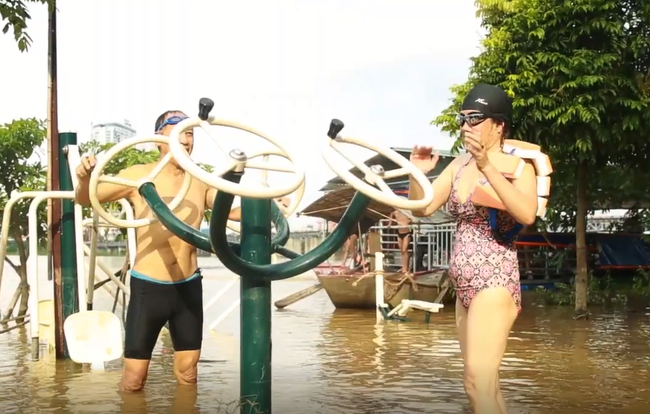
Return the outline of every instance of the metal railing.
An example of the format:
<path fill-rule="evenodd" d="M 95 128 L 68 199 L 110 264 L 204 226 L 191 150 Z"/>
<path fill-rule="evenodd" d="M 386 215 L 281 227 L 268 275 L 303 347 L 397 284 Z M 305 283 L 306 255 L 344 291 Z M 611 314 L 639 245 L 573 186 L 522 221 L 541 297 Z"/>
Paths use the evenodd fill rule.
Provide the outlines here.
<path fill-rule="evenodd" d="M 380 220 L 376 226 L 371 227 L 371 231 L 380 233 L 381 247 L 386 259 L 385 267 L 393 269 L 401 267 L 401 253 L 398 243 L 398 230 L 408 228 L 412 235 L 409 250 L 410 268 L 415 271 L 428 270 L 448 267 L 454 246 L 456 223 L 438 224 L 419 224 L 406 226 L 388 225 L 390 220 Z M 556 248 L 552 246 L 521 243 L 517 248 L 519 266 L 522 280 L 541 280 L 562 279 L 575 272 L 575 254 L 564 248 Z M 597 257 L 591 253 L 589 260 L 591 264 L 595 264 Z"/>
<path fill-rule="evenodd" d="M 403 226 L 393 224 L 389 226 L 390 220 L 384 218 L 369 230 L 379 232 L 382 252 L 386 255 L 386 268 L 392 268 L 401 267 L 401 252 L 398 242 L 400 229 L 407 229 L 411 232 L 410 245 L 410 268 L 416 270 L 430 270 L 448 266 L 453 246 L 453 238 L 456 227 L 455 223 L 435 225 L 428 224 Z"/>
<path fill-rule="evenodd" d="M 28 308 L 32 353 L 32 357 L 37 360 L 40 353 L 39 328 L 39 311 L 40 293 L 38 263 L 38 206 L 47 199 L 75 199 L 75 191 L 29 191 L 27 192 L 15 192 L 11 194 L 5 207 L 0 238 L 0 284 L 2 280 L 7 249 L 11 214 L 16 203 L 22 200 L 31 199 L 28 215 L 28 241 L 27 278 L 30 289 Z M 83 243 L 83 225 L 93 224 L 92 220 L 84 223 L 81 206 L 75 203 L 75 234 L 78 281 L 78 299 L 81 311 L 87 310 L 81 305 L 89 299 L 91 304 L 94 290 L 94 281 L 95 263 L 121 288 L 128 293 L 128 288 L 115 277 L 107 266 L 96 258 L 96 249 L 90 248 Z M 80 163 L 80 157 L 78 146 L 70 145 L 67 152 L 68 164 L 74 187 L 77 185 L 76 168 Z M 133 261 L 135 257 L 135 229 L 128 229 L 128 238 L 134 242 L 129 243 L 130 257 Z M 121 205 L 128 217 L 133 217 L 133 211 L 129 203 L 125 200 L 120 200 Z M 90 265 L 88 270 L 89 278 L 81 277 L 86 271 L 85 256 L 90 257 Z M 109 293 L 113 294 L 112 290 L 107 285 L 102 285 Z M 99 225 L 105 225 L 105 223 L 93 223 Z M 118 296 L 119 290 L 113 295 Z"/>

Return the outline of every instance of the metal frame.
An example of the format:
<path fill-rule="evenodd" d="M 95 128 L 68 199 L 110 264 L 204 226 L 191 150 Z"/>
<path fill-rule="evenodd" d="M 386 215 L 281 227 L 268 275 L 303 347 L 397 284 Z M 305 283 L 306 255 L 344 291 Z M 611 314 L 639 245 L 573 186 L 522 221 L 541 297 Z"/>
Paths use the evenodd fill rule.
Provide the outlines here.
<path fill-rule="evenodd" d="M 33 359 L 38 360 L 40 351 L 39 334 L 39 309 L 40 293 L 38 263 L 38 206 L 47 199 L 75 199 L 75 191 L 28 191 L 12 193 L 5 207 L 0 237 L 0 289 L 4 268 L 9 232 L 9 224 L 13 207 L 19 201 L 26 199 L 31 199 L 28 215 L 28 243 L 29 255 L 27 261 L 27 278 L 30 289 L 30 295 L 28 303 L 28 312 L 30 316 L 30 329 L 32 353 Z M 124 291 L 129 295 L 129 289 L 117 279 L 104 263 L 97 260 L 96 249 L 87 247 L 83 241 L 83 227 L 90 225 L 96 229 L 97 226 L 111 226 L 107 223 L 99 223 L 94 213 L 94 219 L 83 220 L 81 205 L 75 203 L 75 234 L 77 258 L 76 267 L 79 275 L 83 275 L 88 269 L 89 278 L 78 277 L 78 299 L 80 304 L 86 302 L 89 298 L 91 304 L 94 292 L 95 264 Z M 66 153 L 74 187 L 78 184 L 75 171 L 80 162 L 78 146 L 74 145 L 68 145 Z M 135 229 L 127 229 L 128 245 L 131 266 L 134 262 L 135 256 Z M 133 211 L 127 200 L 120 200 L 121 205 L 128 218 L 133 218 Z M 102 285 L 111 295 L 118 296 L 119 291 L 114 293 L 107 285 Z M 90 265 L 87 270 L 85 262 L 85 256 L 90 256 Z M 94 232 L 96 244 L 96 230 Z M 87 310 L 82 307 L 80 311 Z"/>
<path fill-rule="evenodd" d="M 448 267 L 456 228 L 456 223 L 436 224 L 415 224 L 407 226 L 388 225 L 391 220 L 383 219 L 370 229 L 376 231 L 380 234 L 382 250 L 383 254 L 392 254 L 394 259 L 401 257 L 401 253 L 400 249 L 393 246 L 398 244 L 398 238 L 397 234 L 390 233 L 386 230 L 393 229 L 408 228 L 412 231 L 411 244 L 411 255 L 410 259 L 412 269 L 419 269 L 422 265 L 419 259 L 426 257 L 425 270 L 430 270 Z M 385 266 L 387 267 L 399 267 L 401 263 L 396 261 Z"/>

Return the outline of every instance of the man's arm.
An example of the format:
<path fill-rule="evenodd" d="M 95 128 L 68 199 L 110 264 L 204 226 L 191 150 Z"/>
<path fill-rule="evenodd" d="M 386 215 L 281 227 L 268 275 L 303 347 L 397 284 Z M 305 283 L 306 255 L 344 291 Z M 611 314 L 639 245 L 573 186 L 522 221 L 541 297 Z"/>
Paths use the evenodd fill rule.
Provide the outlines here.
<path fill-rule="evenodd" d="M 343 247 L 344 251 L 343 252 L 343 256 L 341 264 L 344 268 L 345 267 L 348 257 L 351 243 L 351 239 L 349 237 L 345 242 Z"/>
<path fill-rule="evenodd" d="M 97 187 L 97 198 L 102 203 L 113 202 L 125 198 L 129 199 L 133 194 L 136 188 L 109 183 L 100 183 Z M 90 206 L 89 191 L 89 175 L 79 179 L 79 183 L 75 191 L 75 201 L 82 206 Z M 116 177 L 132 180 L 136 180 L 142 177 L 142 165 L 135 165 L 121 171 Z"/>
<path fill-rule="evenodd" d="M 217 190 L 213 188 L 209 188 L 206 193 L 205 208 L 208 209 L 212 209 L 214 204 L 215 199 L 217 194 Z M 229 216 L 229 220 L 240 222 L 241 220 L 241 207 L 236 207 L 230 210 Z"/>
<path fill-rule="evenodd" d="M 388 222 L 387 224 L 387 228 L 391 228 L 393 222 L 397 222 L 396 218 L 395 220 L 396 212 L 394 211 L 390 213 Z"/>

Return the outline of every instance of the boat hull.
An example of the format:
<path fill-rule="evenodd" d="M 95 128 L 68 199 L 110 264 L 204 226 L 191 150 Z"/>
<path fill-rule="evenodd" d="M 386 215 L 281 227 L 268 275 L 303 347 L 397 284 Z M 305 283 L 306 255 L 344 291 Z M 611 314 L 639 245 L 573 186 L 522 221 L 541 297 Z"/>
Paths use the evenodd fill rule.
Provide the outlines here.
<path fill-rule="evenodd" d="M 368 309 L 375 308 L 375 279 L 374 275 L 355 274 L 341 275 L 331 272 L 316 272 L 318 279 L 335 307 L 339 309 Z M 397 306 L 403 299 L 421 300 L 433 303 L 440 291 L 440 287 L 443 276 L 443 271 L 417 273 L 414 278 L 418 290 L 413 288 L 413 284 L 409 281 L 400 284 L 401 274 L 386 273 L 385 277 L 386 281 L 384 291 L 384 301 L 392 307 Z"/>

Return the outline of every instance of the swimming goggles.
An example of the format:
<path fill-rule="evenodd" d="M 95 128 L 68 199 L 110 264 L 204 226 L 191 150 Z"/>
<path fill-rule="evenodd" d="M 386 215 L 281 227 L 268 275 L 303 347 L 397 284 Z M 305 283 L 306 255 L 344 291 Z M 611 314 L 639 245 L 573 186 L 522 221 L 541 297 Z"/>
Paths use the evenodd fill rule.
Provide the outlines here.
<path fill-rule="evenodd" d="M 176 125 L 182 121 L 186 119 L 188 119 L 188 117 L 174 116 L 168 118 L 160 125 L 156 131 L 156 132 L 160 132 L 165 126 L 170 125 Z"/>
<path fill-rule="evenodd" d="M 475 126 L 486 120 L 488 116 L 482 113 L 472 113 L 467 115 L 459 114 L 456 115 L 456 121 L 459 127 L 461 127 L 466 123 L 471 127 Z"/>

